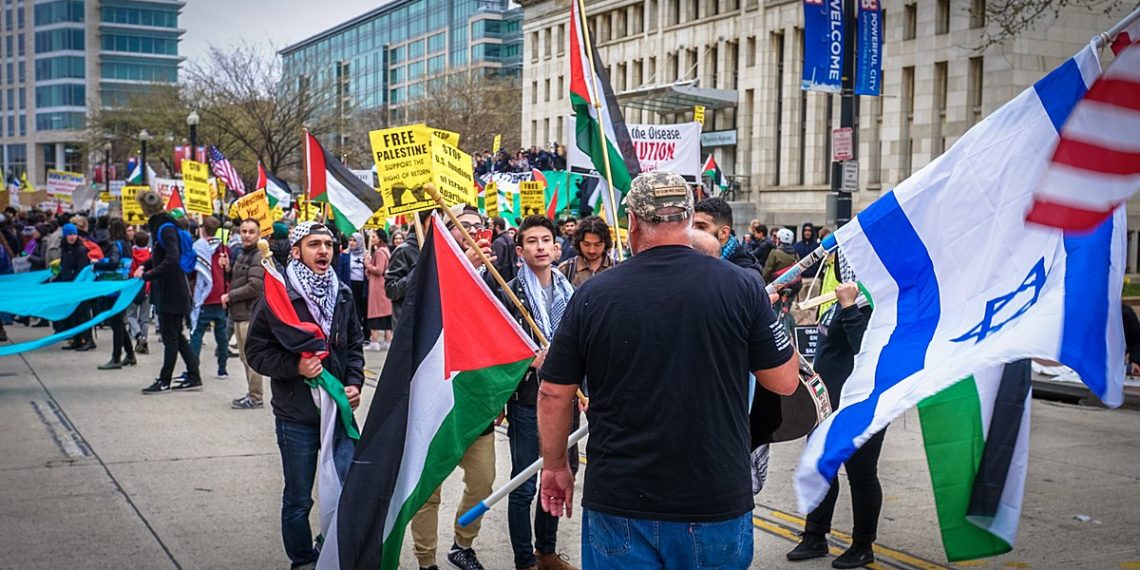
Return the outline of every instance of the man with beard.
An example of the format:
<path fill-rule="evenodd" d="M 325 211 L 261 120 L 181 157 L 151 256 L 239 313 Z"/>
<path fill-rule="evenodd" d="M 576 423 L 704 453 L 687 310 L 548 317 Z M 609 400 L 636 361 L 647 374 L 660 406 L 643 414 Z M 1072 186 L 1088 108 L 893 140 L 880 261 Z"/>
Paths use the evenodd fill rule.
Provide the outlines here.
<path fill-rule="evenodd" d="M 294 568 L 313 568 L 320 554 L 313 541 L 309 518 L 313 502 L 312 496 L 320 444 L 320 411 L 305 380 L 318 377 L 325 368 L 343 383 L 345 393 L 353 410 L 358 406 L 364 377 L 363 332 L 357 317 L 351 290 L 338 280 L 332 268 L 334 249 L 333 235 L 327 227 L 317 222 L 302 222 L 290 231 L 291 258 L 284 272 L 286 291 L 299 319 L 320 326 L 328 340 L 328 354 L 323 360 L 313 357 L 304 358 L 284 345 L 274 332 L 271 313 L 263 297 L 254 308 L 245 347 L 246 357 L 252 370 L 272 378 L 272 405 L 284 475 L 282 510 L 282 536 L 286 552 Z M 352 460 L 354 445 L 339 421 L 335 423 L 333 456 L 336 472 L 342 483 Z"/>
<path fill-rule="evenodd" d="M 239 356 L 245 368 L 248 389 L 246 395 L 233 401 L 231 406 L 235 409 L 254 409 L 263 407 L 263 377 L 251 368 L 246 353 L 246 346 L 249 335 L 249 322 L 253 307 L 263 294 L 264 286 L 264 269 L 261 263 L 263 257 L 257 245 L 260 234 L 260 225 L 256 219 L 245 219 L 239 226 L 241 249 L 234 259 L 231 277 L 231 290 L 221 298 L 224 306 L 228 307 L 238 345 Z"/>
<path fill-rule="evenodd" d="M 572 237 L 573 250 L 578 251 L 577 255 L 559 264 L 558 269 L 571 283 L 575 289 L 579 287 L 594 276 L 612 267 L 614 263 L 608 254 L 614 245 L 608 226 L 600 217 L 592 216 L 583 219 L 577 226 L 577 230 Z"/>

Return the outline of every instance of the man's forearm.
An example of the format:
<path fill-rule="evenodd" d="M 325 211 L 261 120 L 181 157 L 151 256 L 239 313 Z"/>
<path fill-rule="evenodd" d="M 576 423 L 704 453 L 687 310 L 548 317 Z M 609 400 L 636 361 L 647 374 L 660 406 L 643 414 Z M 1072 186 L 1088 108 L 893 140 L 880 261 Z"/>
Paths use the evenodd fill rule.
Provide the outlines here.
<path fill-rule="evenodd" d="M 560 385 L 545 383 L 540 385 L 538 400 L 538 424 L 541 456 L 548 467 L 568 466 L 567 453 L 567 445 L 572 419 L 572 399 L 577 389 L 577 385 Z"/>

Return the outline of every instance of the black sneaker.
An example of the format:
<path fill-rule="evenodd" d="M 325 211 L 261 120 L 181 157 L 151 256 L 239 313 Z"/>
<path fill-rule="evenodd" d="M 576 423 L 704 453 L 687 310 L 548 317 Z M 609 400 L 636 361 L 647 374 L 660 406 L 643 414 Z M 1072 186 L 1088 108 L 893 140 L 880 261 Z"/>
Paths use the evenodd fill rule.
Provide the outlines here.
<path fill-rule="evenodd" d="M 852 569 L 862 567 L 871 564 L 875 561 L 872 544 L 854 543 L 844 553 L 832 561 L 832 567 L 839 569 Z"/>
<path fill-rule="evenodd" d="M 202 390 L 203 383 L 199 380 L 192 380 L 186 379 L 174 383 L 171 389 L 177 392 L 185 392 Z"/>
<path fill-rule="evenodd" d="M 75 350 L 78 352 L 84 352 L 94 350 L 98 347 L 94 342 L 88 342 L 76 347 Z"/>
<path fill-rule="evenodd" d="M 150 386 L 141 390 L 143 395 L 149 395 L 169 393 L 171 389 L 170 383 L 159 380 L 155 380 L 153 384 Z"/>
<path fill-rule="evenodd" d="M 802 534 L 801 542 L 791 551 L 786 554 L 788 561 L 801 561 L 826 556 L 829 551 L 828 544 L 824 535 L 815 533 L 808 533 L 806 532 Z"/>
<path fill-rule="evenodd" d="M 148 345 L 146 341 L 141 340 L 136 343 L 135 350 L 136 355 L 137 354 L 145 355 L 149 354 Z"/>
<path fill-rule="evenodd" d="M 453 566 L 461 570 L 484 570 L 483 565 L 478 561 L 475 551 L 471 548 L 461 548 L 457 545 L 453 545 L 451 550 L 447 556 L 448 562 Z"/>

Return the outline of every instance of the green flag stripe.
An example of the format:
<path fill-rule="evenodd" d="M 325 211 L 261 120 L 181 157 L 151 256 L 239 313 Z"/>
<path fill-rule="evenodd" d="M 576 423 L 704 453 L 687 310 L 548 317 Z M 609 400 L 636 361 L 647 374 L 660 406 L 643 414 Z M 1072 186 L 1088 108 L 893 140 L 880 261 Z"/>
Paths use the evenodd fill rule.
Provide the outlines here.
<path fill-rule="evenodd" d="M 985 436 L 982 423 L 981 404 L 974 378 L 970 376 L 937 394 L 919 403 L 918 407 L 928 464 L 930 471 L 943 543 L 949 561 L 970 560 L 1003 554 L 1012 550 L 1012 546 L 997 536 L 970 523 L 966 518 L 975 479 L 984 452 Z"/>
<path fill-rule="evenodd" d="M 615 192 L 625 193 L 629 191 L 632 179 L 620 152 L 609 137 L 606 138 L 604 150 L 599 135 L 599 124 L 596 118 L 591 114 L 589 103 L 572 92 L 570 97 L 572 106 L 575 111 L 575 137 L 576 143 L 590 158 L 600 175 L 605 176 L 605 154 L 609 154 L 610 171 L 612 175 Z"/>

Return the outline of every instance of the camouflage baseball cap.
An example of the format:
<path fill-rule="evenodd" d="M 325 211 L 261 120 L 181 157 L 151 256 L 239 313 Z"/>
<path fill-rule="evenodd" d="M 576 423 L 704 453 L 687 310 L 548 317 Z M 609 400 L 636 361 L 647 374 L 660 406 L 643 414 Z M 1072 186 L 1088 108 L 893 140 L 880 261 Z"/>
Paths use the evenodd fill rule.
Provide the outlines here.
<path fill-rule="evenodd" d="M 692 194 L 684 178 L 677 174 L 663 171 L 654 171 L 640 174 L 632 181 L 631 188 L 624 200 L 627 209 L 633 212 L 638 219 L 650 223 L 660 223 L 681 221 L 693 216 L 694 204 Z"/>

